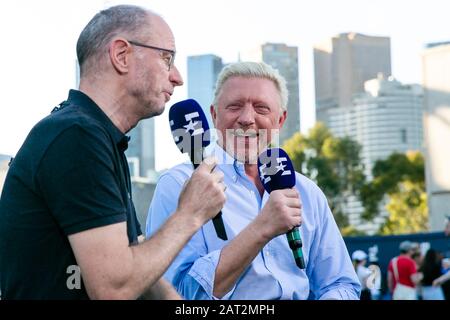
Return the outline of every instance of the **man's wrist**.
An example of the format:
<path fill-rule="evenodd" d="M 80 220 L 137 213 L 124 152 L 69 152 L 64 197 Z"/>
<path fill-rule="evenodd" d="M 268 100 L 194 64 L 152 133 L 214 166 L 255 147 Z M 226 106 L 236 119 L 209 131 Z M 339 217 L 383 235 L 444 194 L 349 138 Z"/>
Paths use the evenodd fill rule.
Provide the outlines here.
<path fill-rule="evenodd" d="M 248 225 L 247 229 L 253 236 L 257 243 L 263 246 L 269 242 L 272 238 L 268 232 L 266 232 L 263 224 L 259 224 L 259 222 L 256 218 L 253 222 Z"/>
<path fill-rule="evenodd" d="M 193 233 L 194 233 L 203 226 L 206 222 L 207 221 L 202 221 L 196 214 L 187 210 L 179 208 L 177 208 L 177 209 L 173 215 L 173 218 L 180 221 L 181 224 L 189 230 L 193 231 Z"/>

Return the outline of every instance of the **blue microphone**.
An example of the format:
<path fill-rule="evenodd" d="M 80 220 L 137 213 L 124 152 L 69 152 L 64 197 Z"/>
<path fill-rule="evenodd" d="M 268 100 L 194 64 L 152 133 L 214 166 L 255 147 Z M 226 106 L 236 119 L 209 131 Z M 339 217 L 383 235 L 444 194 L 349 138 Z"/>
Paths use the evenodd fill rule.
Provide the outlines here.
<path fill-rule="evenodd" d="M 188 153 L 195 170 L 203 160 L 204 149 L 210 144 L 210 132 L 208 122 L 205 113 L 199 104 L 194 99 L 189 99 L 178 102 L 171 107 L 169 111 L 169 121 L 173 138 L 177 146 L 182 153 Z M 222 213 L 221 211 L 212 219 L 218 237 L 223 240 L 228 240 L 222 217 Z"/>
<path fill-rule="evenodd" d="M 260 154 L 258 158 L 258 169 L 261 181 L 266 191 L 270 194 L 272 191 L 290 188 L 294 187 L 296 182 L 295 173 L 291 160 L 285 151 L 279 148 L 271 148 Z M 302 242 L 298 226 L 286 233 L 290 249 L 291 248 L 297 266 L 301 269 L 305 269 L 305 263 L 302 249 Z"/>

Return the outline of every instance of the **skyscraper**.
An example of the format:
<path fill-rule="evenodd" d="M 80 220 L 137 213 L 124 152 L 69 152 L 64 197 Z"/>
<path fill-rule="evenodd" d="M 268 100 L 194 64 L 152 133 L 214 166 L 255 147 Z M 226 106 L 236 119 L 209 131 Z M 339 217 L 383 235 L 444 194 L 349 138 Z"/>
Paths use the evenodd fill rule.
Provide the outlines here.
<path fill-rule="evenodd" d="M 343 108 L 337 108 L 330 111 L 329 128 L 333 134 L 339 137 L 348 136 L 362 145 L 361 157 L 365 168 L 365 173 L 370 179 L 373 166 L 377 159 L 385 159 L 394 152 L 404 153 L 410 150 L 423 150 L 423 128 L 422 124 L 423 110 L 423 91 L 421 85 L 405 85 L 392 78 L 386 79 L 380 74 L 379 78 L 370 80 L 365 83 L 365 92 L 355 96 L 351 107 Z"/>
<path fill-rule="evenodd" d="M 404 153 L 411 150 L 423 151 L 423 131 L 422 127 L 423 109 L 423 91 L 421 85 L 405 85 L 391 78 L 386 79 L 380 74 L 378 78 L 370 80 L 365 83 L 365 92 L 354 96 L 352 106 L 348 107 L 334 108 L 329 110 L 329 127 L 332 133 L 339 137 L 349 137 L 356 141 L 362 146 L 361 155 L 361 160 L 364 166 L 365 175 L 372 180 L 372 168 L 377 160 L 385 159 L 395 152 Z M 375 219 L 375 225 L 371 224 L 361 225 L 360 215 L 363 210 L 361 203 L 355 196 L 349 196 L 344 205 L 351 224 L 357 225 L 359 229 L 371 233 L 375 232 L 384 220 L 383 216 L 387 215 L 386 210 L 381 210 L 381 216 Z"/>
<path fill-rule="evenodd" d="M 210 127 L 213 127 L 213 124 L 210 113 L 210 107 L 213 101 L 215 86 L 218 76 L 223 66 L 222 59 L 216 55 L 210 54 L 189 56 L 187 62 L 188 66 L 187 70 L 188 76 L 188 97 L 197 101 L 203 109 L 207 117 Z"/>
<path fill-rule="evenodd" d="M 387 77 L 391 75 L 390 38 L 386 37 L 381 37 L 369 36 L 356 33 L 343 33 L 329 39 L 322 43 L 314 46 L 314 59 L 316 102 L 316 117 L 317 121 L 321 121 L 328 125 L 328 110 L 337 107 L 349 107 L 352 103 L 353 94 L 364 92 L 364 82 L 374 78 L 380 73 Z"/>
<path fill-rule="evenodd" d="M 287 46 L 286 44 L 276 43 L 267 43 L 262 46 L 262 61 L 270 65 L 279 71 L 282 76 L 286 79 L 289 93 L 287 109 L 288 116 L 282 130 L 280 132 L 280 146 L 295 133 L 300 131 L 300 112 L 299 89 L 299 73 L 298 48 L 293 46 Z"/>
<path fill-rule="evenodd" d="M 445 215 L 450 215 L 450 149 L 448 145 L 450 137 L 450 42 L 429 44 L 422 55 L 423 69 L 423 80 L 425 105 L 424 128 L 425 133 L 426 181 L 430 222 L 431 230 L 435 231 L 444 229 L 444 225 Z"/>
<path fill-rule="evenodd" d="M 270 65 L 279 71 L 282 76 L 286 79 L 287 85 L 289 92 L 287 110 L 288 115 L 285 123 L 280 133 L 280 145 L 294 134 L 300 131 L 300 124 L 299 71 L 298 48 L 294 46 L 289 46 L 282 43 L 265 43 L 260 47 L 242 52 L 241 58 L 246 61 L 264 62 Z"/>

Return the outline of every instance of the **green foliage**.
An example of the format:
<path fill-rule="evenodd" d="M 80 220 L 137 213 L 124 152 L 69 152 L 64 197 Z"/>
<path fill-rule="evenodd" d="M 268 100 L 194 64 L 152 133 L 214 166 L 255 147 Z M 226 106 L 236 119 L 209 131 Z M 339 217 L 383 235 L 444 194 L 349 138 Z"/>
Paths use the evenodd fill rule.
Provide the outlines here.
<path fill-rule="evenodd" d="M 341 205 L 343 199 L 352 194 L 358 194 L 365 180 L 360 159 L 360 154 L 361 146 L 356 142 L 348 138 L 335 138 L 330 132 L 323 123 L 317 123 L 309 132 L 307 136 L 297 133 L 283 145 L 283 149 L 288 153 L 296 170 L 312 179 L 321 187 L 326 196 L 337 223 L 343 233 L 354 234 L 357 232 L 349 226 L 347 217 L 342 210 Z"/>
<path fill-rule="evenodd" d="M 386 159 L 377 161 L 373 169 L 373 180 L 363 186 L 360 193 L 360 197 L 365 208 L 363 218 L 368 219 L 373 219 L 378 213 L 378 207 L 381 201 L 388 195 L 389 201 L 386 208 L 389 213 L 389 217 L 385 224 L 381 227 L 379 232 L 382 234 L 396 234 L 418 232 L 428 230 L 428 210 L 426 200 L 424 169 L 424 159 L 421 153 L 417 152 L 409 152 L 405 154 L 395 153 Z"/>
<path fill-rule="evenodd" d="M 424 184 L 424 160 L 420 152 L 410 152 L 406 154 L 396 153 L 391 154 L 387 159 L 377 161 L 374 166 L 372 171 L 373 175 L 372 181 L 364 184 L 361 189 L 360 198 L 365 208 L 363 218 L 370 220 L 374 218 L 378 213 L 378 205 L 386 195 L 392 195 L 400 191 L 399 187 L 401 182 L 408 181 L 420 183 Z"/>
<path fill-rule="evenodd" d="M 386 207 L 390 215 L 386 222 L 380 229 L 380 234 L 393 234 L 423 231 L 427 229 L 428 212 L 426 200 L 424 177 L 424 157 L 418 152 L 410 152 L 406 154 L 394 153 L 389 158 L 376 162 L 373 169 L 373 180 L 367 183 L 363 171 L 360 156 L 361 146 L 356 142 L 348 138 L 335 138 L 323 124 L 317 123 L 305 136 L 298 132 L 282 146 L 290 156 L 296 170 L 310 178 L 318 184 L 325 194 L 343 236 L 360 235 L 364 234 L 350 225 L 346 214 L 342 209 L 342 205 L 349 195 L 359 196 L 365 209 L 362 217 L 368 220 L 375 218 L 379 212 L 379 203 L 388 196 L 389 202 Z"/>
<path fill-rule="evenodd" d="M 398 191 L 390 195 L 390 200 L 386 207 L 390 215 L 387 221 L 380 229 L 380 233 L 384 235 L 422 232 L 428 230 L 428 212 L 426 196 L 423 184 L 419 182 L 406 181 L 399 184 Z"/>

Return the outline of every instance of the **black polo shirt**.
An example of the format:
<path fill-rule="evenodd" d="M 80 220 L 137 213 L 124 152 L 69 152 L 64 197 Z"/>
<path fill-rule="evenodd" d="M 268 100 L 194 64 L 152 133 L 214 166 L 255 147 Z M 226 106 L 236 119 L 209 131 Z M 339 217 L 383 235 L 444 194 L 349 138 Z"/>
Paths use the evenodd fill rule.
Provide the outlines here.
<path fill-rule="evenodd" d="M 88 299 L 87 294 L 83 285 L 77 290 L 73 275 L 77 264 L 68 239 L 68 235 L 98 227 L 126 221 L 129 240 L 130 244 L 136 243 L 141 232 L 131 197 L 131 186 L 127 162 L 124 153 L 128 145 L 128 137 L 118 130 L 97 105 L 86 95 L 79 91 L 71 90 L 68 99 L 32 129 L 21 148 L 12 162 L 5 181 L 0 202 L 0 286 L 3 299 Z"/>

